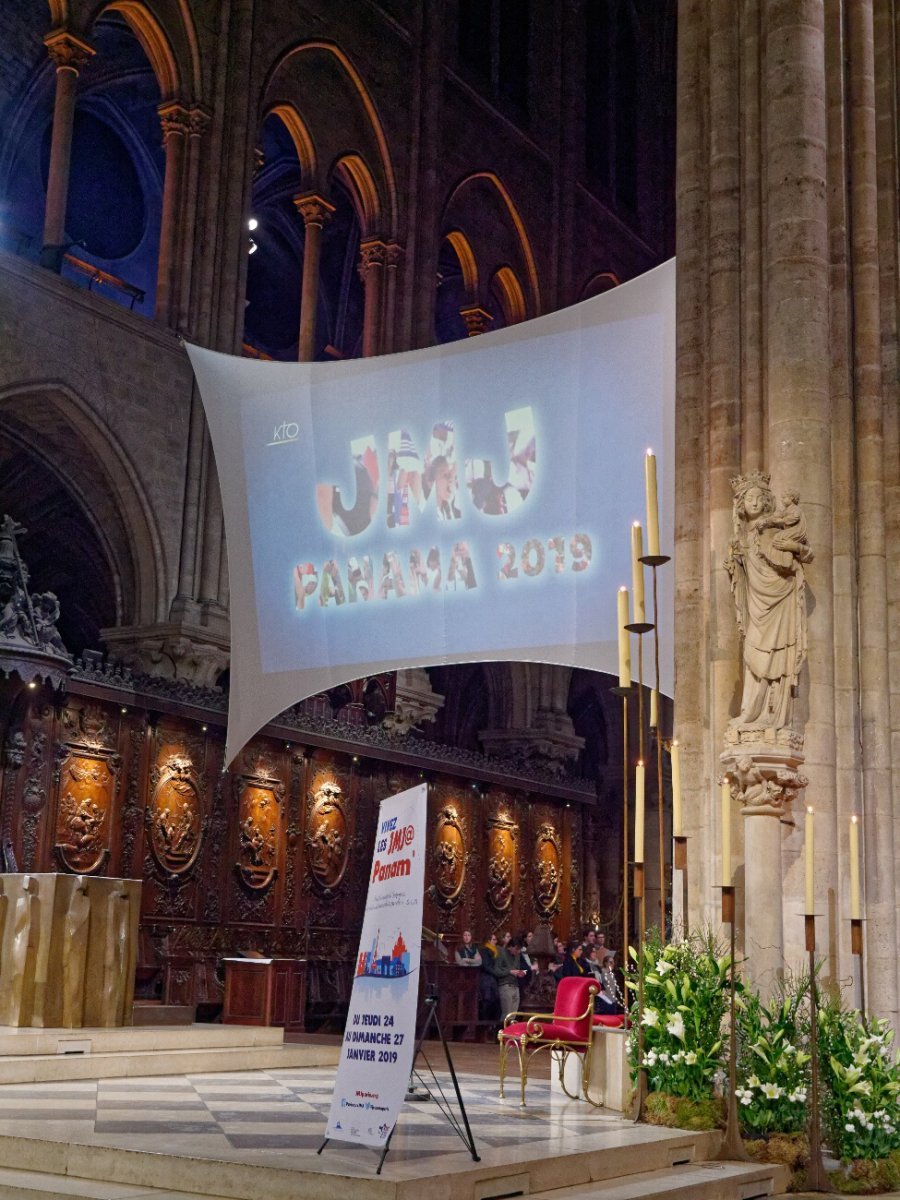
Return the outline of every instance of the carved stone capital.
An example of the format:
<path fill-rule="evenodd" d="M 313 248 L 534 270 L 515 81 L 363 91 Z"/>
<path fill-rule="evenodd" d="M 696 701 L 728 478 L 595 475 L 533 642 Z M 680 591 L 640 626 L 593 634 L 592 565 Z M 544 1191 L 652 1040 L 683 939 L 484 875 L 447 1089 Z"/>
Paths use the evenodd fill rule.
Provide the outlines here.
<path fill-rule="evenodd" d="M 754 744 L 749 743 L 723 753 L 720 758 L 723 769 L 723 777 L 730 785 L 732 798 L 739 803 L 745 816 L 757 815 L 782 816 L 798 792 L 808 786 L 808 778 L 800 771 L 805 758 L 801 752 L 788 746 L 759 740 Z"/>
<path fill-rule="evenodd" d="M 383 725 L 388 732 L 403 737 L 414 728 L 433 721 L 444 704 L 444 697 L 432 689 L 430 678 L 424 668 L 408 668 L 397 671 L 394 711 L 384 718 Z"/>
<path fill-rule="evenodd" d="M 293 203 L 302 217 L 306 227 L 315 226 L 321 230 L 331 218 L 336 208 L 322 197 L 315 194 L 308 194 L 293 197 Z"/>
<path fill-rule="evenodd" d="M 158 110 L 164 143 L 173 134 L 187 138 L 192 132 L 194 112 L 176 101 L 169 101 L 159 106 Z"/>
<path fill-rule="evenodd" d="M 405 252 L 404 247 L 398 243 L 388 243 L 386 247 L 385 265 L 389 268 L 396 268 L 401 262 Z"/>
<path fill-rule="evenodd" d="M 358 267 L 358 271 L 361 281 L 365 284 L 370 271 L 374 269 L 383 269 L 387 260 L 387 245 L 378 239 L 374 239 L 360 243 L 360 261 Z"/>
<path fill-rule="evenodd" d="M 465 323 L 468 335 L 475 336 L 487 332 L 493 320 L 492 315 L 478 305 L 472 305 L 460 308 L 460 313 Z"/>
<path fill-rule="evenodd" d="M 200 137 L 205 133 L 211 122 L 211 114 L 207 110 L 200 106 L 195 106 L 189 110 L 189 132 L 191 137 Z"/>
<path fill-rule="evenodd" d="M 112 628 L 101 631 L 101 636 L 112 657 L 123 663 L 129 670 L 187 682 L 200 687 L 215 688 L 217 680 L 229 663 L 229 643 L 227 637 L 218 637 L 205 627 L 195 628 L 178 622 L 145 627 Z"/>
<path fill-rule="evenodd" d="M 96 53 L 95 49 L 86 41 L 63 29 L 50 31 L 43 39 L 49 55 L 58 70 L 70 70 L 77 75 Z"/>

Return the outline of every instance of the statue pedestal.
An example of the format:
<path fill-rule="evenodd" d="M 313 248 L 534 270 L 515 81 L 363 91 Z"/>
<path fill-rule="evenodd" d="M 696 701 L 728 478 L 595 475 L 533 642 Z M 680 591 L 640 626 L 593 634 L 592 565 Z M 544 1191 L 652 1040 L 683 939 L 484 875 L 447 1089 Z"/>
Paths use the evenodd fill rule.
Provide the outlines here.
<path fill-rule="evenodd" d="M 791 730 L 752 730 L 739 728 L 728 730 L 729 747 L 720 757 L 724 774 L 730 784 L 732 798 L 740 804 L 744 822 L 744 938 L 748 977 L 764 997 L 771 997 L 783 977 L 784 963 L 782 845 L 782 821 L 789 812 L 793 796 L 809 782 L 801 773 L 803 738 Z"/>
<path fill-rule="evenodd" d="M 141 882 L 64 874 L 0 874 L 0 1025 L 51 1028 L 112 1027 L 131 1023 L 140 910 Z"/>

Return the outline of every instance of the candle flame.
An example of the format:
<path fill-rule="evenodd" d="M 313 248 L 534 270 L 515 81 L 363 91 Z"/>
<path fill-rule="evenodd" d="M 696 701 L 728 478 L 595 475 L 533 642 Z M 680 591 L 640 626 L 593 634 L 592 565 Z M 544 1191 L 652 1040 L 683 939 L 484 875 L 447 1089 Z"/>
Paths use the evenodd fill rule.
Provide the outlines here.
<path fill-rule="evenodd" d="M 643 760 L 638 760 L 638 761 L 637 765 L 643 768 L 644 764 Z"/>
<path fill-rule="evenodd" d="M 640 528 L 641 524 L 640 521 L 636 520 L 634 521 L 633 522 L 633 527 L 638 528 Z"/>
<path fill-rule="evenodd" d="M 619 592 L 627 592 L 628 588 L 624 585 L 623 585 L 619 587 Z"/>
<path fill-rule="evenodd" d="M 649 456 L 653 456 L 653 452 L 652 448 L 647 447 L 646 454 Z"/>
<path fill-rule="evenodd" d="M 857 815 L 853 814 L 851 817 L 851 821 L 853 824 L 857 824 L 859 819 Z"/>
<path fill-rule="evenodd" d="M 814 810 L 812 806 L 807 806 L 807 811 L 811 816 L 814 812 Z"/>

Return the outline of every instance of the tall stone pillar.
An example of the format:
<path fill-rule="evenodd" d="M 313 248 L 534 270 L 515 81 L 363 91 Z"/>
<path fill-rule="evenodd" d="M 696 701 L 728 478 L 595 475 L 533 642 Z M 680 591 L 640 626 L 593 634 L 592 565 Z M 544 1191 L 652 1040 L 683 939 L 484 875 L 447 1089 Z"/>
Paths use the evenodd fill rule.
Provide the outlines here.
<path fill-rule="evenodd" d="M 178 274 L 177 302 L 172 314 L 173 321 L 179 330 L 190 331 L 192 321 L 191 312 L 192 282 L 198 210 L 201 142 L 210 120 L 209 114 L 199 106 L 190 109 L 184 180 L 183 231 L 181 239 L 180 263 Z"/>
<path fill-rule="evenodd" d="M 398 271 L 404 255 L 403 247 L 398 243 L 389 243 L 386 248 L 385 273 L 385 294 L 381 338 L 381 348 L 383 353 L 390 353 L 395 349 L 398 317 L 397 306 Z"/>
<path fill-rule="evenodd" d="M 294 204 L 304 221 L 305 235 L 301 293 L 301 302 L 298 361 L 312 361 L 315 353 L 316 322 L 322 234 L 324 228 L 334 211 L 334 207 L 320 196 L 311 194 L 294 197 Z"/>
<path fill-rule="evenodd" d="M 380 354 L 385 269 L 387 258 L 387 247 L 381 240 L 373 239 L 361 243 L 360 252 L 359 275 L 364 287 L 365 296 L 362 351 L 365 358 Z"/>
<path fill-rule="evenodd" d="M 174 294 L 176 290 L 179 258 L 178 245 L 182 233 L 183 207 L 183 174 L 187 143 L 191 127 L 191 115 L 181 103 L 169 102 L 160 106 L 159 111 L 165 156 L 165 170 L 162 203 L 156 297 L 156 318 L 167 324 L 175 314 Z"/>
<path fill-rule="evenodd" d="M 66 216 L 77 83 L 80 70 L 96 52 L 88 43 L 65 30 L 54 30 L 43 39 L 56 69 L 56 86 L 49 163 L 41 264 L 59 273 L 66 248 Z"/>

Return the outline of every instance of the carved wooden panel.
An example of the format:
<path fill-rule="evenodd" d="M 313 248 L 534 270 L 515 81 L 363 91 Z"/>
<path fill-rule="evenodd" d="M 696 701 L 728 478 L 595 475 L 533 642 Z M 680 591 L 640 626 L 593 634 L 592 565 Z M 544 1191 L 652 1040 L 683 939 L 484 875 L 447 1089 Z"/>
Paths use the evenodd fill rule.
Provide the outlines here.
<path fill-rule="evenodd" d="M 281 824 L 281 797 L 283 785 L 271 779 L 241 777 L 236 780 L 238 803 L 238 850 L 236 868 L 244 885 L 256 891 L 267 890 L 277 875 Z"/>
<path fill-rule="evenodd" d="M 61 765 L 58 790 L 55 849 L 60 865 L 67 871 L 80 874 L 92 874 L 99 870 L 109 856 L 110 836 L 110 815 L 116 787 L 116 773 L 108 756 L 71 750 Z"/>
<path fill-rule="evenodd" d="M 560 894 L 562 882 L 562 848 L 558 831 L 552 822 L 543 822 L 538 828 L 535 839 L 533 858 L 534 877 L 533 890 L 535 905 L 539 915 L 547 920 L 555 915 L 560 911 Z"/>
<path fill-rule="evenodd" d="M 150 848 L 161 870 L 168 875 L 181 875 L 193 867 L 201 846 L 203 834 L 202 800 L 197 773 L 191 760 L 175 753 L 160 765 L 158 780 L 145 810 Z"/>
<path fill-rule="evenodd" d="M 350 847 L 350 830 L 346 808 L 346 799 L 339 784 L 333 778 L 323 778 L 313 793 L 305 838 L 307 864 L 315 881 L 324 889 L 334 890 L 341 884 L 347 867 Z"/>
<path fill-rule="evenodd" d="M 496 915 L 508 913 L 512 905 L 516 888 L 517 848 L 519 828 L 505 808 L 499 808 L 488 820 L 486 899 L 490 907 Z"/>

